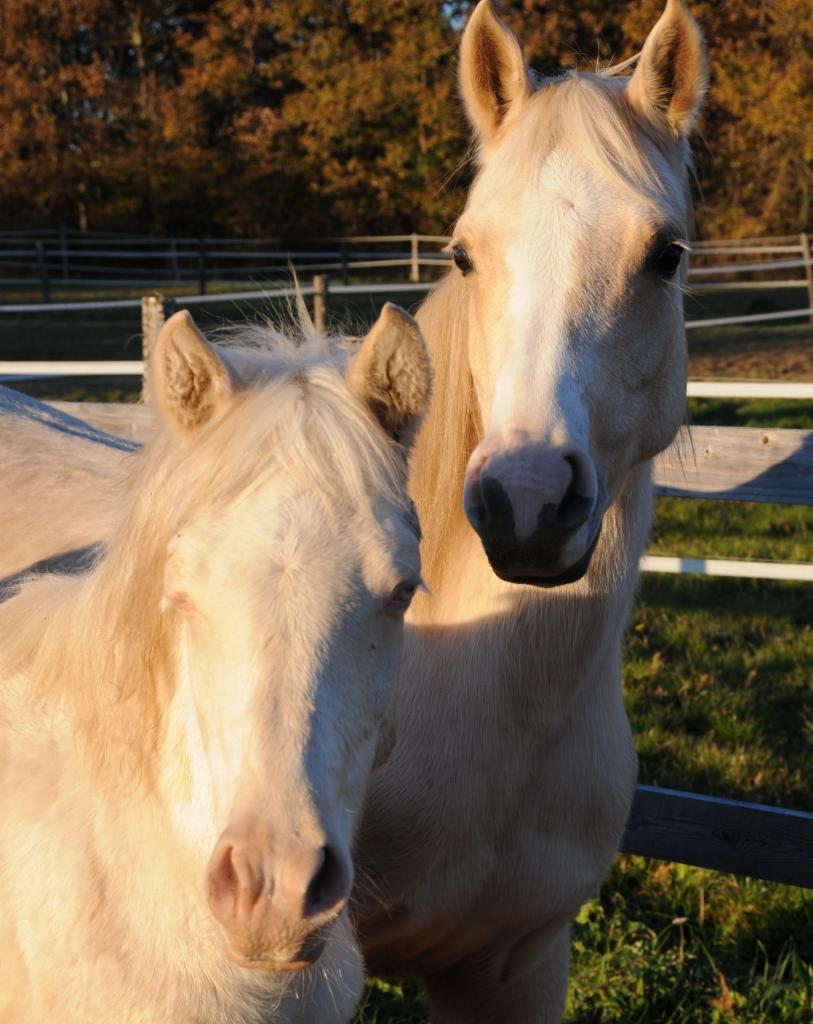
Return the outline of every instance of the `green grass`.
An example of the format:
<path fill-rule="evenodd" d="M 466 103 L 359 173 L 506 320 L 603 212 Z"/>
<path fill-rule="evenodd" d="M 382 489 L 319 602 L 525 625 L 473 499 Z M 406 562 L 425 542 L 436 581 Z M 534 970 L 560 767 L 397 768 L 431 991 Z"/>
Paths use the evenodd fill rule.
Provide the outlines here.
<path fill-rule="evenodd" d="M 813 588 L 806 584 L 651 575 L 644 578 L 627 633 L 624 662 L 625 695 L 638 746 L 643 782 L 813 811 Z M 575 925 L 567 1024 L 800 1024 L 813 1020 L 813 895 L 803 890 L 633 857 L 621 857 L 600 892 L 584 906 Z M 813 560 L 813 514 L 809 509 L 725 502 L 658 499 L 653 534 L 653 551 L 691 556 Z M 138 358 L 138 315 L 126 311 L 75 317 L 0 318 L 0 358 Z M 746 373 L 794 378 L 813 346 L 809 323 L 691 332 L 691 355 L 702 372 L 742 355 Z M 692 423 L 813 429 L 813 402 L 691 400 Z M 427 1014 L 418 986 L 372 980 L 358 1024 L 426 1024 Z M 138 394 L 138 380 L 43 382 L 24 385 L 28 392 L 65 399 L 123 400 Z M 337 320 L 357 331 L 374 319 L 384 296 L 360 296 L 331 308 Z M 256 309 L 244 303 L 204 307 L 194 313 L 206 330 Z M 692 315 L 714 316 L 746 311 L 744 296 L 704 296 Z M 399 303 L 412 307 L 422 298 L 418 292 L 398 296 Z M 776 293 L 777 308 L 787 308 L 788 293 Z M 763 292 L 752 301 L 774 301 Z"/>
<path fill-rule="evenodd" d="M 583 907 L 573 930 L 573 962 L 567 1021 L 571 1024 L 704 1024 L 734 1021 L 744 1024 L 809 1023 L 813 1009 L 813 906 L 807 893 L 672 864 L 651 865 L 639 858 L 621 857 L 600 895 Z"/>

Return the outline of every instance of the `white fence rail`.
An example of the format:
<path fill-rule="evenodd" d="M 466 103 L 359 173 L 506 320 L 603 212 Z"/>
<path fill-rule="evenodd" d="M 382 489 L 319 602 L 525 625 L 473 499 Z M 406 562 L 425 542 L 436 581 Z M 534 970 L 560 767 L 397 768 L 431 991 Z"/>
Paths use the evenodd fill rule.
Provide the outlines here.
<path fill-rule="evenodd" d="M 688 558 L 676 556 L 645 555 L 640 562 L 641 571 L 653 573 L 684 574 L 695 574 L 711 576 L 798 582 L 800 581 L 813 582 L 813 563 L 791 563 L 756 560 L 745 560 L 710 558 Z"/>

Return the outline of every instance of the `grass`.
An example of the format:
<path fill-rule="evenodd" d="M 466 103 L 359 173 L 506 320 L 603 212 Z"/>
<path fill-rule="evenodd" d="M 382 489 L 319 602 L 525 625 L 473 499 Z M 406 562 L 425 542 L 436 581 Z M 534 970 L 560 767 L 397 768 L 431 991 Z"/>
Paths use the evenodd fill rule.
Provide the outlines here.
<path fill-rule="evenodd" d="M 813 811 L 813 633 L 810 584 L 651 575 L 644 578 L 627 633 L 624 663 L 626 701 L 637 739 L 643 782 Z M 813 899 L 808 891 L 623 855 L 600 891 L 583 908 L 573 928 L 573 957 L 566 1024 L 798 1024 L 813 1021 Z M 658 553 L 813 561 L 813 516 L 808 508 L 660 498 L 657 504 L 652 547 Z M 813 379 L 813 325 L 803 323 L 712 329 L 690 333 L 691 376 L 754 376 L 778 379 Z M 138 352 L 138 320 L 133 314 L 109 313 L 72 318 L 0 318 L 0 352 L 4 358 L 134 358 Z M 693 423 L 813 428 L 813 402 L 691 400 Z M 417 985 L 371 980 L 357 1024 L 426 1024 L 426 1008 Z M 24 387 L 45 397 L 123 399 L 137 395 L 138 381 L 41 381 Z M 383 299 L 376 295 L 331 307 L 350 327 L 373 318 Z M 704 297 L 692 316 L 714 316 L 747 311 L 747 299 L 728 294 Z M 207 307 L 195 312 L 204 328 L 241 315 L 247 304 Z M 401 304 L 414 305 L 422 297 L 417 293 L 399 297 Z M 777 309 L 789 300 L 786 293 L 776 293 Z M 774 302 L 764 291 L 753 302 Z"/>

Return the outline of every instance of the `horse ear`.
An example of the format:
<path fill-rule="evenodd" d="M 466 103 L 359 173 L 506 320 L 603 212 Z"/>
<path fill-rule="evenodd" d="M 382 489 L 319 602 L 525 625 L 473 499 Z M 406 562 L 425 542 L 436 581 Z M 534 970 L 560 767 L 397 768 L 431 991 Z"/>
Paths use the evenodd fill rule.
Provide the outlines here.
<path fill-rule="evenodd" d="M 411 446 L 428 405 L 431 391 L 431 368 L 427 349 L 419 327 L 414 319 L 401 308 L 386 302 L 377 321 L 364 339 L 347 372 L 347 382 L 351 391 L 371 412 L 386 432 L 400 444 L 407 448 Z"/>
<path fill-rule="evenodd" d="M 469 119 L 483 146 L 487 147 L 494 139 L 510 112 L 517 110 L 525 99 L 534 91 L 528 76 L 520 46 L 515 36 L 496 14 L 492 0 L 481 0 L 469 19 L 462 39 L 460 61 L 460 88 Z"/>
<path fill-rule="evenodd" d="M 162 327 L 153 351 L 150 364 L 151 393 L 166 424 L 175 430 L 187 432 L 201 426 L 225 408 L 232 394 L 232 383 L 228 370 L 214 349 L 205 339 L 186 310 L 181 310 L 173 315 Z"/>
<path fill-rule="evenodd" d="M 686 136 L 691 131 L 704 98 L 708 83 L 707 67 L 704 42 L 699 28 L 683 0 L 667 0 L 666 8 L 646 40 L 635 71 L 629 83 L 627 91 L 630 102 L 645 118 L 667 128 L 676 136 Z"/>

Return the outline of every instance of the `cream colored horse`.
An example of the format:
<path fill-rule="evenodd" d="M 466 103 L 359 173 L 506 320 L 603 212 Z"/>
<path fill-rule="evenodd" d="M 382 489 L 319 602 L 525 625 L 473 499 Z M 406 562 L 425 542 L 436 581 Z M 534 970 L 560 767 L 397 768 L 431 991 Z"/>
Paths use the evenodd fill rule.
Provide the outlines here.
<path fill-rule="evenodd" d="M 357 1001 L 363 974 L 345 912 L 353 875 L 350 848 L 398 662 L 404 613 L 420 580 L 417 521 L 405 490 L 407 452 L 429 395 L 427 354 L 414 320 L 388 306 L 343 373 L 350 357 L 313 339 L 297 349 L 279 339 L 258 380 L 246 387 L 182 312 L 167 323 L 154 354 L 152 388 L 163 421 L 157 437 L 133 458 L 104 556 L 81 576 L 47 574 L 24 581 L 0 607 L 0 1018 L 4 1024 L 228 1024 L 270 1021 L 345 1022 Z"/>
<path fill-rule="evenodd" d="M 670 443 L 682 419 L 687 357 L 680 294 L 690 222 L 687 139 L 705 89 L 705 64 L 700 33 L 681 0 L 670 0 L 628 78 L 624 69 L 538 80 L 525 68 L 518 43 L 486 2 L 476 8 L 463 38 L 461 88 L 476 135 L 480 167 L 452 247 L 457 268 L 422 308 L 418 317 L 432 349 L 436 375 L 434 403 L 415 455 L 415 493 L 426 535 L 422 554 L 430 592 L 415 601 L 395 711 L 396 741 L 390 759 L 375 775 L 357 847 L 357 924 L 373 971 L 423 977 L 437 1024 L 552 1024 L 561 1018 L 568 964 L 568 922 L 607 871 L 628 813 L 637 768 L 620 689 L 620 648 L 650 519 L 650 459 Z"/>
<path fill-rule="evenodd" d="M 436 1024 L 553 1024 L 561 1019 L 566 990 L 569 921 L 605 875 L 614 855 L 630 808 L 637 760 L 620 692 L 621 643 L 650 521 L 652 457 L 672 442 L 685 410 L 686 352 L 681 293 L 691 215 L 687 184 L 688 135 L 705 91 L 706 73 L 701 36 L 682 0 L 669 0 L 631 73 L 576 74 L 538 81 L 525 67 L 517 40 L 483 0 L 472 14 L 462 41 L 461 90 L 476 137 L 480 167 L 451 246 L 457 267 L 418 313 L 435 363 L 435 397 L 416 452 L 413 490 L 426 535 L 422 553 L 429 592 L 413 604 L 396 710 L 394 751 L 371 785 L 358 846 L 360 890 L 356 919 L 370 971 L 423 978 Z"/>

